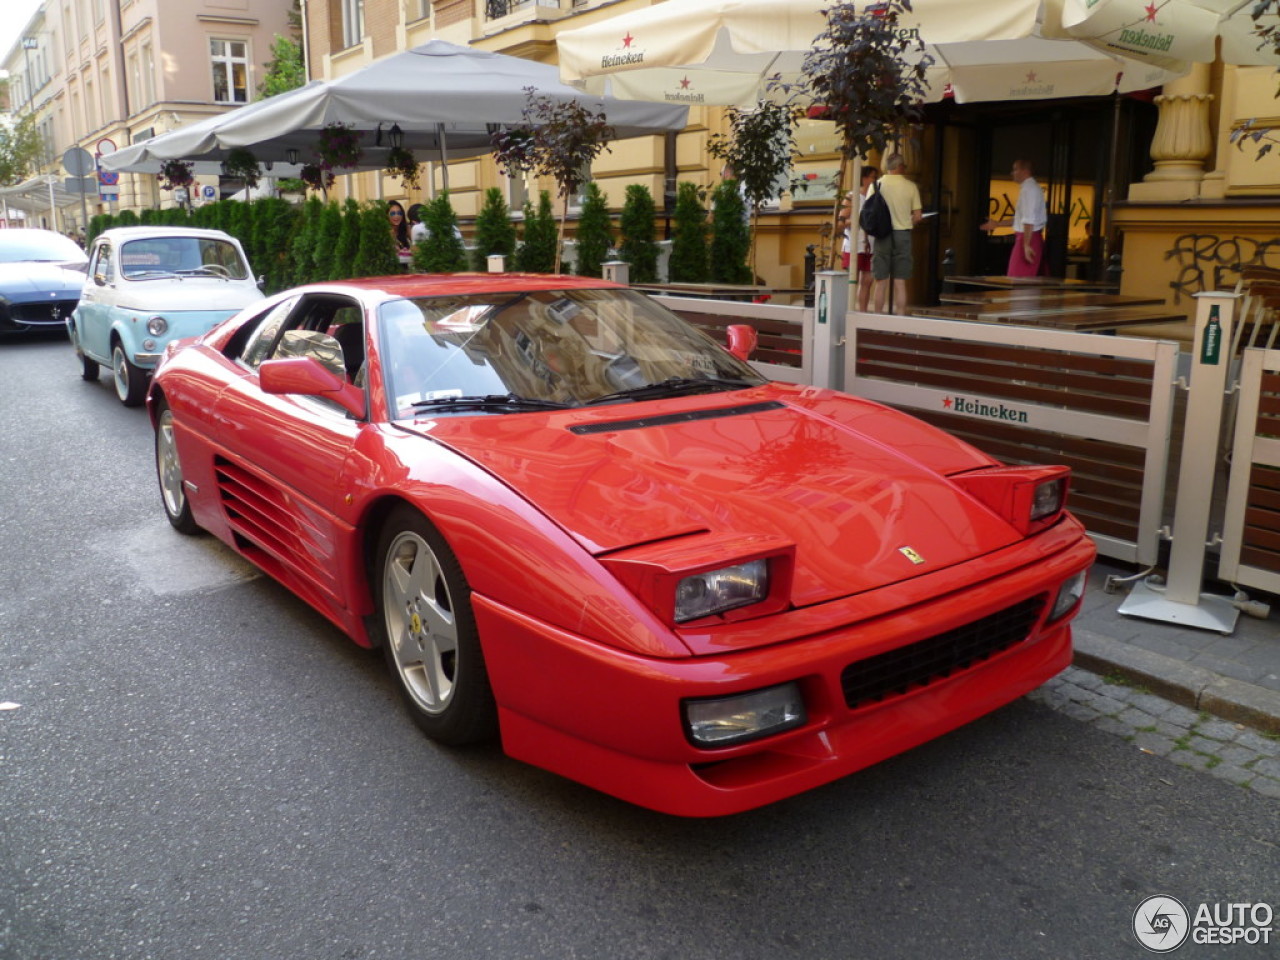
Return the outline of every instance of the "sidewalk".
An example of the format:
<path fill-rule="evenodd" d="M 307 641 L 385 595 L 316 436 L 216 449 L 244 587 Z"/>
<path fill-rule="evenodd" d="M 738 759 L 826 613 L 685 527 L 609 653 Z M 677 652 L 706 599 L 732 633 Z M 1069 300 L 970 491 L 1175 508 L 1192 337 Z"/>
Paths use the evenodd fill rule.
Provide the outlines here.
<path fill-rule="evenodd" d="M 1107 575 L 1128 576 L 1133 572 L 1128 566 L 1099 558 L 1092 571 L 1082 610 L 1074 621 L 1075 665 L 1096 674 L 1118 678 L 1193 710 L 1204 712 L 1272 734 L 1280 734 L 1280 600 L 1275 603 L 1269 619 L 1263 620 L 1241 615 L 1231 636 L 1167 623 L 1119 615 L 1117 611 L 1130 586 L 1122 583 L 1114 594 L 1104 592 Z M 1265 595 L 1251 595 L 1265 602 L 1276 599 Z"/>

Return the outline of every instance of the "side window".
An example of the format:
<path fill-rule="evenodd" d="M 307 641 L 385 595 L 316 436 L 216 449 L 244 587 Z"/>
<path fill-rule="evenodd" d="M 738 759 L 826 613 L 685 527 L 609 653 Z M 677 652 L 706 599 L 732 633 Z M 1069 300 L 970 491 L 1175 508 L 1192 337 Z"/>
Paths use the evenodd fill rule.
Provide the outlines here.
<path fill-rule="evenodd" d="M 93 263 L 90 270 L 90 274 L 99 285 L 113 283 L 115 279 L 112 258 L 112 249 L 110 244 L 104 242 L 96 248 Z"/>
<path fill-rule="evenodd" d="M 296 298 L 289 298 L 275 306 L 256 321 L 245 325 L 248 338 L 232 344 L 233 354 L 239 346 L 238 360 L 242 365 L 254 370 L 270 355 L 287 320 L 298 302 Z"/>

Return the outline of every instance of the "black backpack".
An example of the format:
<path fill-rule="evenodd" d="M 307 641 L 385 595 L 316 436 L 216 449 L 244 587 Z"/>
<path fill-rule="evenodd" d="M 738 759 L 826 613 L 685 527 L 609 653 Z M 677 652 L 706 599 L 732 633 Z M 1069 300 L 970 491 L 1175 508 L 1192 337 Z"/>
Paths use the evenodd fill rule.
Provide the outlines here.
<path fill-rule="evenodd" d="M 859 215 L 859 225 L 866 234 L 877 239 L 882 239 L 891 235 L 893 231 L 892 217 L 887 202 L 882 196 L 880 184 L 876 182 L 872 195 L 865 200 Z"/>

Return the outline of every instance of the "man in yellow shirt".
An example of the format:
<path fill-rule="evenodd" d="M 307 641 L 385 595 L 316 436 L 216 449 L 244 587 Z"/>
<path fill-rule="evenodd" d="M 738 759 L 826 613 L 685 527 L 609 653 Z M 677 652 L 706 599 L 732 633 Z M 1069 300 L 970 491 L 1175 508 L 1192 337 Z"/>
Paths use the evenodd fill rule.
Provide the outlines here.
<path fill-rule="evenodd" d="M 886 174 L 879 180 L 879 188 L 889 208 L 893 223 L 893 231 L 889 236 L 875 239 L 872 262 L 872 273 L 875 279 L 874 305 L 876 313 L 884 313 L 892 279 L 892 309 L 894 313 L 905 314 L 907 305 L 907 281 L 912 276 L 912 228 L 921 222 L 923 214 L 920 193 L 916 184 L 904 175 L 905 163 L 900 153 L 892 153 L 885 159 Z"/>

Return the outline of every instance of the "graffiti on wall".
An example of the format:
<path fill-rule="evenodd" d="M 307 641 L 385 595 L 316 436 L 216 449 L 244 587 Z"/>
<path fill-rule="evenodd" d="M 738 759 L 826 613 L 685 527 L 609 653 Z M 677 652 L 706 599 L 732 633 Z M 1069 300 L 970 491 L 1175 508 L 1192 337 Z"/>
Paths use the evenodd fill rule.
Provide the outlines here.
<path fill-rule="evenodd" d="M 1280 269 L 1280 238 L 1262 240 L 1243 236 L 1220 237 L 1210 234 L 1189 233 L 1177 237 L 1171 249 L 1165 251 L 1164 260 L 1173 260 L 1176 273 L 1170 285 L 1174 292 L 1174 303 L 1180 303 L 1183 297 L 1210 290 L 1234 287 L 1243 268 L 1255 266 Z"/>

